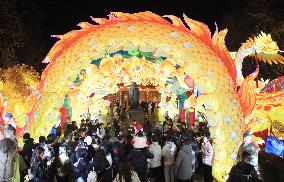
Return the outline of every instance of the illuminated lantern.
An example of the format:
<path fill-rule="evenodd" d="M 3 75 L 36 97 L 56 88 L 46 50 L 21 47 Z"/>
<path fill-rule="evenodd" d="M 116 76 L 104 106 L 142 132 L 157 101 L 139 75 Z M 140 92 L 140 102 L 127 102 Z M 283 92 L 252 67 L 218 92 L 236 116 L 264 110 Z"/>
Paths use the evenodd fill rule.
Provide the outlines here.
<path fill-rule="evenodd" d="M 188 87 L 189 88 L 193 88 L 194 86 L 194 80 L 188 75 L 186 75 L 184 79 L 184 81 Z"/>
<path fill-rule="evenodd" d="M 165 61 L 161 63 L 162 69 L 162 73 L 166 75 L 170 75 L 171 74 L 175 71 L 175 67 L 170 63 L 166 61 Z"/>

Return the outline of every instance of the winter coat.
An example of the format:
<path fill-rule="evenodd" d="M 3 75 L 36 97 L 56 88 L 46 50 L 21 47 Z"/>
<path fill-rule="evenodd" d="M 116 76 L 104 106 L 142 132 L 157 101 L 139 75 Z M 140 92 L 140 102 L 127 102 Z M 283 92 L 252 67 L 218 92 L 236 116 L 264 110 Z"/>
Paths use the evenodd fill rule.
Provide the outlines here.
<path fill-rule="evenodd" d="M 113 160 L 115 165 L 118 165 L 120 160 L 124 158 L 125 158 L 125 148 L 124 144 L 119 142 L 120 141 L 116 141 L 112 144 L 111 148 L 111 152 Z"/>
<path fill-rule="evenodd" d="M 140 182 L 140 180 L 138 175 L 135 171 L 131 171 L 131 182 Z M 120 181 L 119 174 L 117 174 L 116 178 L 112 181 L 114 182 L 125 182 L 124 178 L 122 176 L 121 180 L 122 181 Z"/>
<path fill-rule="evenodd" d="M 24 144 L 22 153 L 23 159 L 25 162 L 28 167 L 30 165 L 30 161 L 32 157 L 32 152 L 34 151 L 32 151 L 34 147 L 33 141 L 30 139 L 24 142 L 26 143 Z"/>
<path fill-rule="evenodd" d="M 104 177 L 105 173 L 108 167 L 109 169 L 110 165 L 104 154 L 103 150 L 101 150 L 99 149 L 96 153 L 95 157 L 90 161 L 88 167 L 88 171 L 94 171 L 92 170 L 96 171 L 98 178 L 99 179 L 105 178 Z"/>
<path fill-rule="evenodd" d="M 193 159 L 193 170 L 194 172 L 196 168 L 197 169 L 198 164 L 198 160 L 199 148 L 198 144 L 196 142 L 192 141 L 191 144 L 194 158 Z"/>
<path fill-rule="evenodd" d="M 154 142 L 149 146 L 149 150 L 153 155 L 154 153 L 154 158 L 150 160 L 150 168 L 154 168 L 162 166 L 161 165 L 161 161 L 162 153 L 161 146 L 157 143 L 159 142 Z"/>
<path fill-rule="evenodd" d="M 201 147 L 202 157 L 203 164 L 205 164 L 211 166 L 212 166 L 212 164 L 214 152 L 213 148 L 210 142 L 208 141 L 210 140 L 206 140 L 202 143 Z"/>
<path fill-rule="evenodd" d="M 86 170 L 88 166 L 88 164 L 85 158 L 77 158 L 76 155 L 72 155 L 70 158 L 70 164 L 72 172 L 77 180 L 80 176 L 81 177 L 85 178 L 87 174 L 86 175 Z"/>
<path fill-rule="evenodd" d="M 258 151 L 257 147 L 254 143 L 250 143 L 246 145 L 243 142 L 240 147 L 238 153 L 238 158 L 242 161 L 246 162 L 252 165 L 257 166 L 258 162 Z M 247 155 L 243 155 L 244 152 L 248 154 Z"/>
<path fill-rule="evenodd" d="M 228 178 L 227 182 L 258 182 L 262 181 L 258 178 L 257 172 L 254 167 L 254 166 L 248 163 L 242 162 L 240 162 L 233 166 L 229 174 L 229 180 Z"/>
<path fill-rule="evenodd" d="M 135 169 L 147 169 L 147 159 L 153 159 L 154 157 L 154 156 L 147 148 L 143 148 L 137 149 L 134 148 L 128 155 L 127 158 L 130 162 L 131 160 L 132 165 L 134 168 Z"/>
<path fill-rule="evenodd" d="M 165 142 L 167 143 L 163 146 L 162 151 L 162 155 L 164 158 L 164 164 L 166 165 L 170 165 L 174 164 L 174 162 L 176 151 L 176 145 L 172 142 Z"/>
<path fill-rule="evenodd" d="M 34 166 L 32 172 L 34 176 L 33 182 L 53 182 L 54 180 L 55 171 L 54 170 L 54 165 L 47 165 L 47 161 L 45 160 L 38 160 L 36 164 Z"/>
<path fill-rule="evenodd" d="M 101 148 L 105 151 L 109 151 L 111 146 L 109 141 L 105 139 L 104 139 L 100 145 L 100 149 Z"/>
<path fill-rule="evenodd" d="M 14 173 L 14 169 L 15 161 L 17 150 L 17 143 L 16 141 L 9 138 L 5 138 L 1 140 L 0 141 L 0 181 L 7 181 L 13 177 Z"/>
<path fill-rule="evenodd" d="M 144 132 L 148 133 L 151 132 L 152 125 L 150 121 L 147 119 L 148 120 L 144 121 L 143 126 Z"/>
<path fill-rule="evenodd" d="M 189 180 L 192 176 L 192 157 L 193 159 L 192 153 L 192 149 L 191 145 L 183 145 L 178 153 L 175 163 L 175 174 L 178 179 L 183 180 Z"/>

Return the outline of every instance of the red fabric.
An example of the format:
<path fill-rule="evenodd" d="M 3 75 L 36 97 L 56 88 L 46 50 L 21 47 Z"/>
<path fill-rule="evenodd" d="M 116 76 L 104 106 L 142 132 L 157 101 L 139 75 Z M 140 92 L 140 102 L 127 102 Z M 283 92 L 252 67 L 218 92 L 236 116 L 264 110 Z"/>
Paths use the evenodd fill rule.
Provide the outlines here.
<path fill-rule="evenodd" d="M 16 136 L 18 136 L 23 132 L 23 128 L 17 127 L 16 125 Z"/>
<path fill-rule="evenodd" d="M 186 75 L 184 79 L 184 81 L 189 88 L 193 88 L 194 86 L 194 80 L 188 75 Z"/>
<path fill-rule="evenodd" d="M 190 115 L 188 116 L 190 116 L 189 129 L 193 129 L 192 128 L 195 118 L 195 114 L 194 109 L 191 109 L 193 112 L 190 111 Z"/>
<path fill-rule="evenodd" d="M 268 129 L 265 130 L 253 133 L 254 136 L 262 138 L 265 142 L 267 141 L 268 133 Z"/>
<path fill-rule="evenodd" d="M 189 97 L 194 93 L 191 91 L 187 91 L 186 93 L 187 97 Z"/>
<path fill-rule="evenodd" d="M 61 121 L 60 125 L 61 127 L 61 131 L 63 131 L 64 126 L 66 122 L 67 114 L 67 110 L 64 106 L 60 108 L 61 117 Z"/>
<path fill-rule="evenodd" d="M 135 128 L 139 131 L 141 131 L 143 128 L 141 124 L 140 123 L 136 123 L 138 124 L 135 124 Z"/>
<path fill-rule="evenodd" d="M 186 113 L 186 109 L 184 107 L 181 112 L 181 122 L 185 123 Z"/>

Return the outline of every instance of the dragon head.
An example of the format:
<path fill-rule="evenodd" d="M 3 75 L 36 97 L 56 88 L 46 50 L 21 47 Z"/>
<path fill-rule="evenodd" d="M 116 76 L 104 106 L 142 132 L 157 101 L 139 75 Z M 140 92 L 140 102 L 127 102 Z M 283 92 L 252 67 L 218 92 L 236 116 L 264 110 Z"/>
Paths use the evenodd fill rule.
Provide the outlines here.
<path fill-rule="evenodd" d="M 262 32 L 258 35 L 259 36 L 254 37 L 255 44 L 255 48 L 258 53 L 270 54 L 277 54 L 279 50 L 279 48 L 276 42 L 272 40 L 271 36 L 270 34 L 266 34 Z"/>

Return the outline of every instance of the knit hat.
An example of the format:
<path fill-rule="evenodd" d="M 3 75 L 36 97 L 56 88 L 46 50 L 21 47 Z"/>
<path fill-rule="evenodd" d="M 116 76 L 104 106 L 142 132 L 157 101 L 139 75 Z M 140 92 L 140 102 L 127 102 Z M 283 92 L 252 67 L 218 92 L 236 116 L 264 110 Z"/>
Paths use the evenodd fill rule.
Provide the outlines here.
<path fill-rule="evenodd" d="M 92 137 L 91 136 L 87 136 L 84 140 L 84 141 L 87 145 L 91 145 L 92 143 Z"/>

